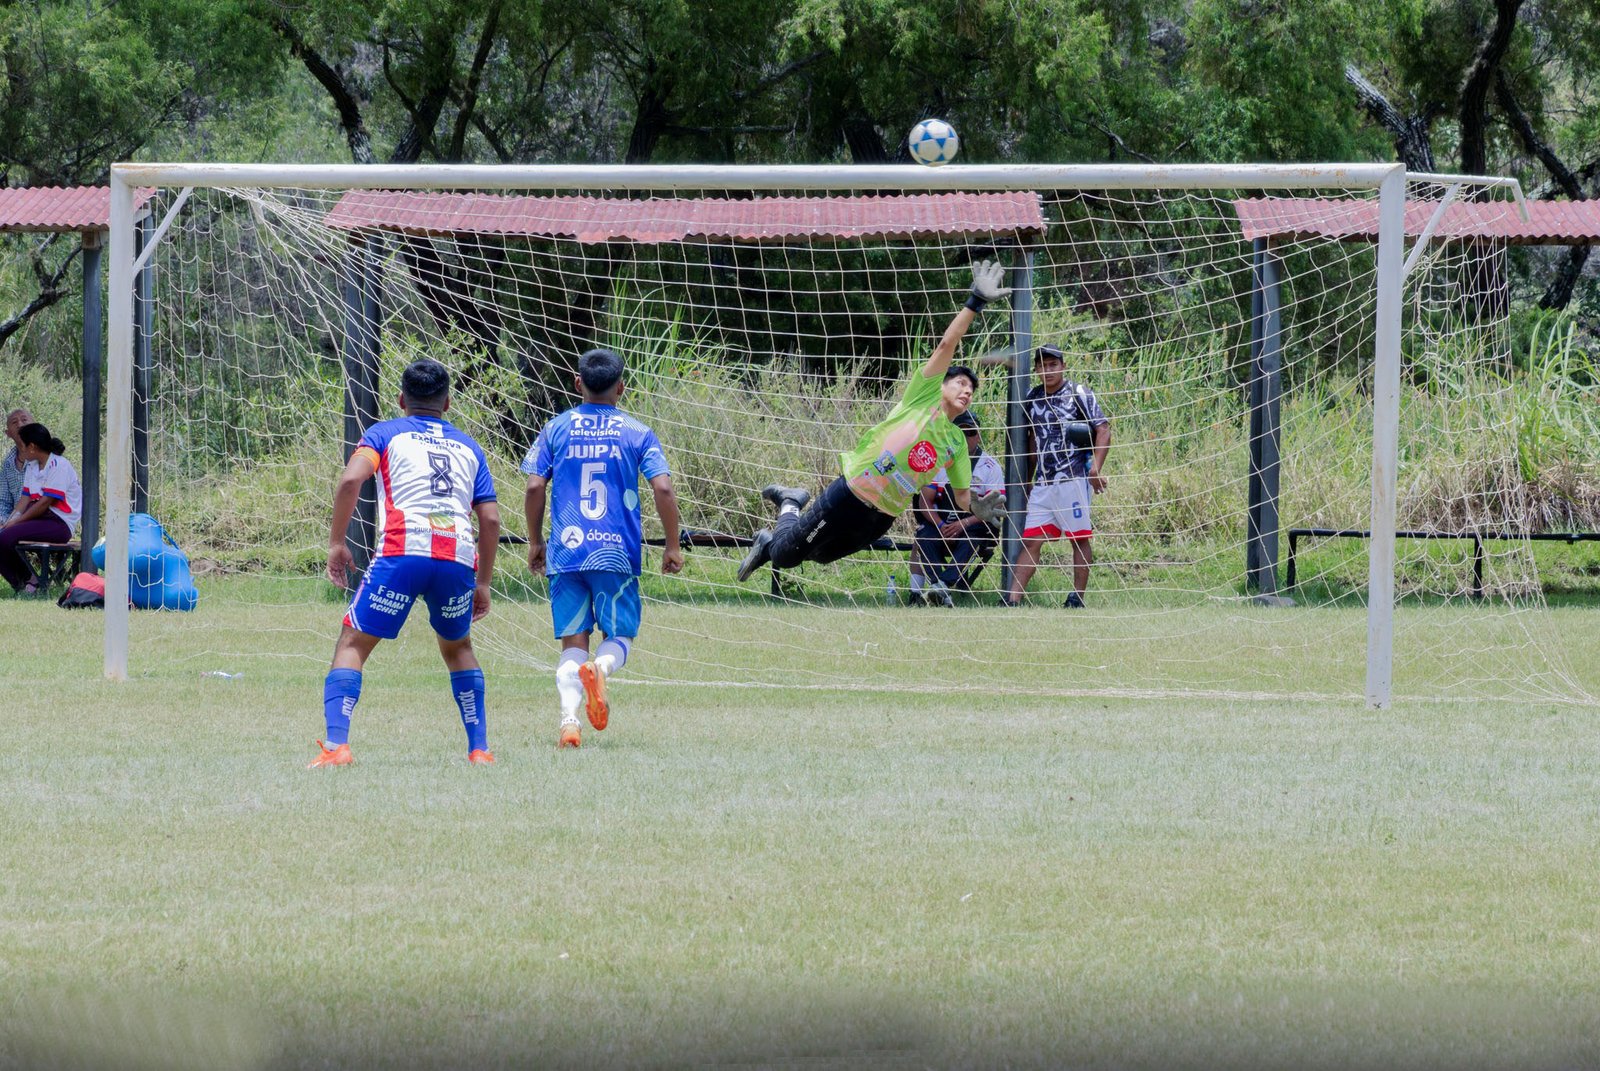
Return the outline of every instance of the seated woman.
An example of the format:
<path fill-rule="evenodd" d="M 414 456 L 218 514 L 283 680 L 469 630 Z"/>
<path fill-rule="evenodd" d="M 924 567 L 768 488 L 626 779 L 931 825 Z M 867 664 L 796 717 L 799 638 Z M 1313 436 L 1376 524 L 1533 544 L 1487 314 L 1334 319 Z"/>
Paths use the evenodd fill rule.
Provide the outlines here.
<path fill-rule="evenodd" d="M 947 473 L 942 469 L 932 484 L 922 490 L 912 506 L 918 525 L 910 565 L 910 590 L 906 601 L 911 605 L 954 606 L 950 590 L 968 590 L 968 564 L 974 557 L 985 558 L 993 551 L 998 535 L 996 527 L 971 513 L 958 509 L 950 494 Z M 978 421 L 969 408 L 951 422 L 964 433 L 970 461 L 971 493 L 975 496 L 1005 496 L 1005 474 L 997 460 L 983 449 Z M 932 586 L 926 585 L 926 577 L 932 576 Z"/>
<path fill-rule="evenodd" d="M 66 543 L 71 540 L 81 517 L 82 491 L 76 471 L 63 455 L 65 447 L 44 425 L 35 422 L 24 425 L 18 432 L 20 457 L 25 461 L 22 493 L 9 517 L 0 526 L 0 573 L 16 592 L 26 595 L 37 594 L 41 582 L 16 548 L 20 542 Z"/>

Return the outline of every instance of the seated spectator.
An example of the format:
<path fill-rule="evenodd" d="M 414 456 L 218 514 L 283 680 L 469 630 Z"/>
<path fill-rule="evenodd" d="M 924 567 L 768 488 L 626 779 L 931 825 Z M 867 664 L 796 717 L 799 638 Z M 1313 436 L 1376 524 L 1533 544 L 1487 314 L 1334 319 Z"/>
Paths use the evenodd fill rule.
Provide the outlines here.
<path fill-rule="evenodd" d="M 966 567 L 973 558 L 993 551 L 998 534 L 995 528 L 974 515 L 957 509 L 949 492 L 946 474 L 941 471 L 932 484 L 922 490 L 912 506 L 918 523 L 910 567 L 909 604 L 953 606 L 950 589 L 967 589 Z M 999 462 L 982 448 L 979 423 L 969 409 L 952 422 L 964 432 L 972 469 L 971 494 L 975 497 L 992 491 L 1005 492 L 1005 475 Z"/>
<path fill-rule="evenodd" d="M 20 453 L 21 441 L 17 434 L 22 426 L 34 422 L 31 414 L 25 408 L 18 408 L 8 414 L 5 427 L 5 434 L 12 442 L 12 446 L 0 462 L 0 520 L 9 518 L 21 494 L 25 462 Z"/>
<path fill-rule="evenodd" d="M 19 430 L 19 452 L 26 463 L 21 497 L 0 528 L 0 572 L 15 591 L 25 595 L 37 594 L 41 583 L 17 549 L 17 544 L 23 542 L 65 543 L 71 541 L 81 515 L 82 491 L 75 469 L 64 457 L 64 445 L 40 423 L 24 424 Z"/>

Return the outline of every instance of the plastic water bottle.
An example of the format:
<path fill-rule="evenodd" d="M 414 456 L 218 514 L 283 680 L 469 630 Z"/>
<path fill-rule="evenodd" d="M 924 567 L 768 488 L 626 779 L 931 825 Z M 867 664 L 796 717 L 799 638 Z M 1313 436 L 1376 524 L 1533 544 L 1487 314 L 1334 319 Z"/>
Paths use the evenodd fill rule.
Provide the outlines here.
<path fill-rule="evenodd" d="M 239 679 L 244 675 L 241 673 L 231 673 L 219 670 L 211 670 L 200 673 L 201 678 L 209 678 L 227 680 L 235 680 Z"/>
<path fill-rule="evenodd" d="M 887 581 L 886 596 L 886 601 L 888 605 L 893 606 L 898 605 L 898 599 L 895 578 L 892 573 Z"/>

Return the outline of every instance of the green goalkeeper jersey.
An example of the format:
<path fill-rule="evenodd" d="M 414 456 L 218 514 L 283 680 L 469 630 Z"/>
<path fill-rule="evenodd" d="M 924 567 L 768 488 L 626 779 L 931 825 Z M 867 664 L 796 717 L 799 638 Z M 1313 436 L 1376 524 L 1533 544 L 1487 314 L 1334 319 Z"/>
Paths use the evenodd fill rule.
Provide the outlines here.
<path fill-rule="evenodd" d="M 926 377 L 919 367 L 909 380 L 904 394 L 887 419 L 865 432 L 854 449 L 841 453 L 842 474 L 858 497 L 880 511 L 896 517 L 906 509 L 918 491 L 932 482 L 941 469 L 947 469 L 951 488 L 970 489 L 971 465 L 963 432 L 944 415 L 941 406 L 942 379 Z"/>

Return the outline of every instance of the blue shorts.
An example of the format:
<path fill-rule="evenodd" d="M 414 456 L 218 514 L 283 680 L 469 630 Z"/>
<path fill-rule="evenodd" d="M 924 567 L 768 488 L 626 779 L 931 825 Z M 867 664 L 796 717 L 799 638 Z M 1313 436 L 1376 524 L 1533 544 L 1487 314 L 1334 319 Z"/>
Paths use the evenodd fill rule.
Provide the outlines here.
<path fill-rule="evenodd" d="M 638 635 L 641 618 L 641 597 L 638 577 L 630 573 L 603 571 L 561 572 L 550 577 L 550 597 L 554 634 L 558 638 L 589 632 L 597 625 L 606 636 L 632 638 Z"/>
<path fill-rule="evenodd" d="M 358 631 L 384 639 L 393 639 L 398 635 L 416 598 L 421 597 L 429 606 L 431 626 L 439 636 L 448 641 L 460 640 L 470 632 L 475 584 L 475 570 L 459 562 L 406 555 L 374 558 L 350 603 L 344 623 Z"/>

